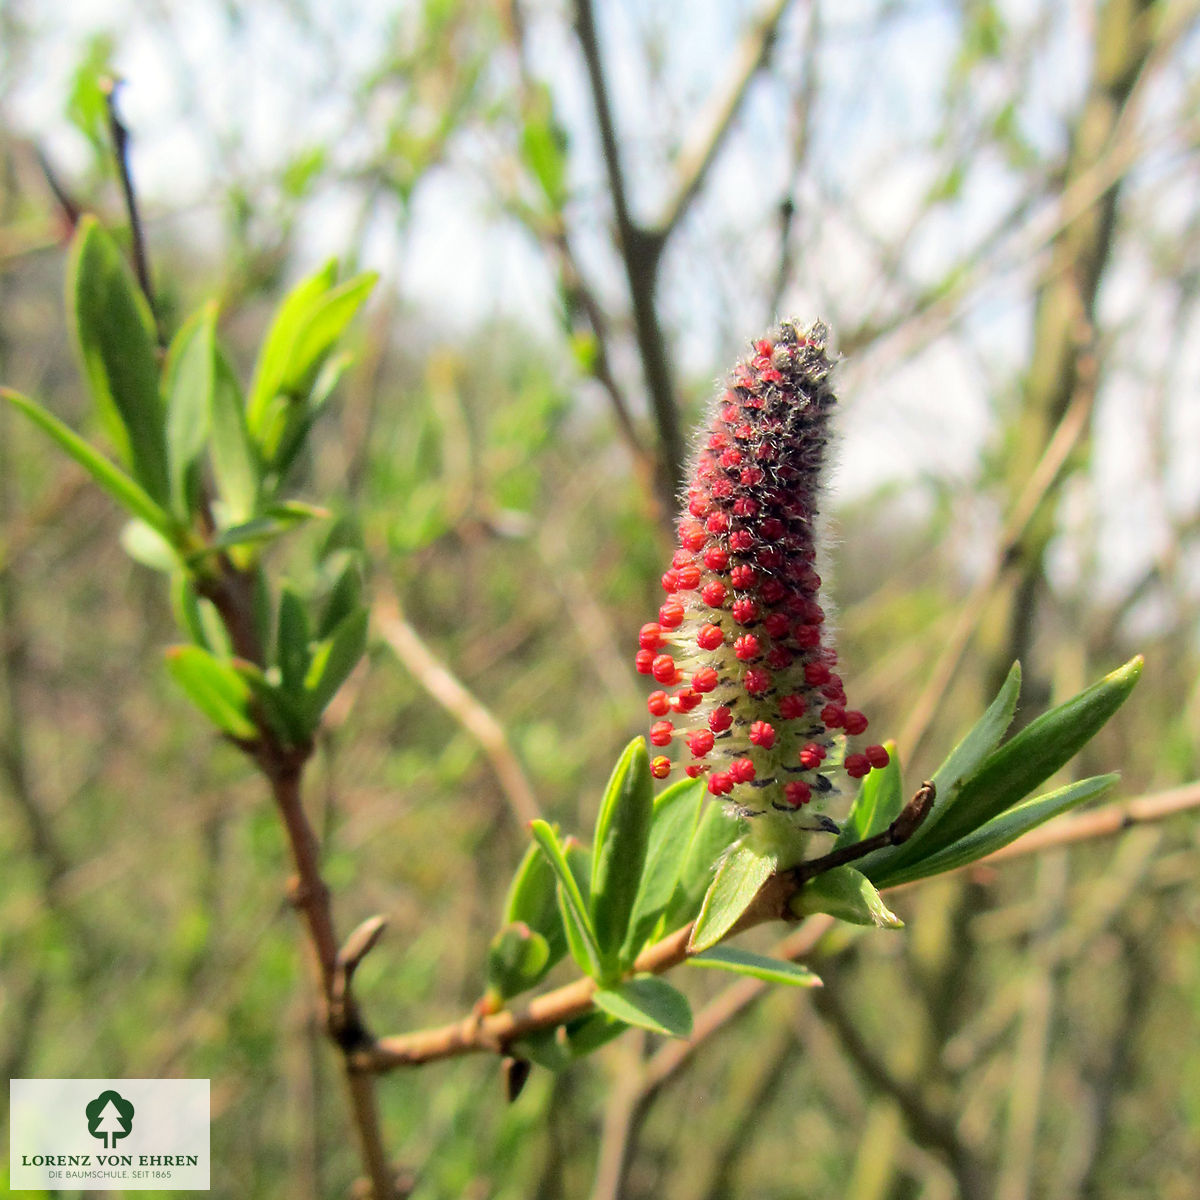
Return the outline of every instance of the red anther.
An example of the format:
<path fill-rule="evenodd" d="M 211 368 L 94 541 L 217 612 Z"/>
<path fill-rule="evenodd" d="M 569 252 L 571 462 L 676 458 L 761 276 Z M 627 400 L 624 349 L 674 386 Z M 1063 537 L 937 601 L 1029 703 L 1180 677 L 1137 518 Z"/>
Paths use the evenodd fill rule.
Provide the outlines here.
<path fill-rule="evenodd" d="M 749 739 L 751 743 L 764 749 L 769 749 L 773 747 L 776 739 L 776 732 L 773 726 L 767 722 L 759 720 L 752 723 L 749 732 Z"/>
<path fill-rule="evenodd" d="M 786 784 L 784 789 L 786 802 L 793 807 L 799 807 L 809 802 L 811 798 L 811 787 L 803 781 L 794 781 Z"/>
<path fill-rule="evenodd" d="M 718 796 L 727 794 L 733 790 L 735 780 L 728 772 L 719 772 L 711 775 L 708 782 L 708 789 L 711 794 Z"/>
<path fill-rule="evenodd" d="M 673 568 L 679 569 L 692 564 L 695 560 L 693 554 L 685 550 L 680 549 L 675 551 L 671 564 Z"/>
<path fill-rule="evenodd" d="M 714 734 L 708 730 L 697 730 L 686 735 L 686 741 L 693 755 L 698 758 L 704 758 L 714 747 Z"/>
<path fill-rule="evenodd" d="M 662 629 L 675 629 L 683 622 L 685 614 L 684 606 L 677 601 L 669 601 L 659 608 L 659 624 Z"/>
<path fill-rule="evenodd" d="M 778 580 L 772 579 L 768 579 L 764 583 L 761 589 L 761 595 L 764 602 L 771 605 L 778 604 L 785 594 L 786 590 Z"/>
<path fill-rule="evenodd" d="M 642 625 L 639 635 L 639 644 L 642 649 L 655 650 L 663 644 L 662 632 L 659 624 L 651 622 Z"/>
<path fill-rule="evenodd" d="M 890 759 L 889 753 L 885 747 L 881 745 L 872 745 L 865 748 L 864 754 L 873 769 L 882 769 L 888 766 Z"/>
<path fill-rule="evenodd" d="M 746 487 L 752 487 L 762 482 L 764 475 L 762 469 L 756 466 L 750 466 L 742 469 L 740 473 L 740 483 Z M 766 450 L 768 447 L 760 447 L 760 451 Z"/>
<path fill-rule="evenodd" d="M 729 772 L 736 783 L 745 783 L 754 779 L 756 775 L 756 769 L 752 760 L 748 758 L 740 758 L 731 763 Z"/>
<path fill-rule="evenodd" d="M 845 731 L 848 735 L 855 736 L 862 734 L 868 728 L 868 720 L 862 712 L 857 710 L 850 710 L 845 713 L 844 724 Z"/>
<path fill-rule="evenodd" d="M 752 696 L 761 695 L 769 691 L 771 684 L 771 677 L 767 671 L 759 668 L 751 668 L 744 674 L 743 684 L 748 694 Z"/>
<path fill-rule="evenodd" d="M 717 431 L 710 435 L 707 445 L 710 450 L 714 451 L 721 450 L 728 446 L 728 438 L 723 432 Z"/>
<path fill-rule="evenodd" d="M 823 662 L 810 662 L 805 665 L 804 672 L 806 682 L 812 686 L 819 686 L 830 681 L 830 673 L 828 668 Z"/>
<path fill-rule="evenodd" d="M 704 495 L 700 493 L 691 496 L 689 501 L 688 510 L 690 514 L 698 519 L 704 519 L 708 514 L 710 507 L 710 500 Z"/>
<path fill-rule="evenodd" d="M 811 600 L 805 601 L 803 613 L 806 623 L 818 625 L 824 622 L 826 614 L 820 605 Z"/>
<path fill-rule="evenodd" d="M 750 517 L 755 515 L 758 510 L 758 503 L 752 498 L 743 496 L 738 498 L 735 502 L 733 507 L 733 511 L 736 516 L 743 517 Z"/>
<path fill-rule="evenodd" d="M 822 708 L 820 716 L 827 729 L 841 728 L 845 718 L 845 710 L 839 705 L 831 703 Z"/>
<path fill-rule="evenodd" d="M 678 573 L 675 569 L 670 569 L 661 576 L 661 583 L 663 590 L 669 593 L 674 593 L 678 588 Z"/>
<path fill-rule="evenodd" d="M 729 517 L 724 511 L 717 510 L 708 514 L 705 524 L 706 531 L 711 534 L 719 534 L 725 532 L 729 525 Z"/>
<path fill-rule="evenodd" d="M 781 372 L 772 366 L 762 371 L 761 376 L 762 381 L 768 383 L 782 383 L 784 378 Z"/>
<path fill-rule="evenodd" d="M 732 712 L 727 706 L 720 706 L 711 713 L 708 720 L 709 729 L 715 734 L 723 732 L 732 726 Z"/>
<path fill-rule="evenodd" d="M 804 698 L 797 694 L 789 694 L 781 698 L 778 705 L 780 716 L 786 720 L 793 720 L 803 716 L 806 710 L 806 704 Z"/>
<path fill-rule="evenodd" d="M 826 646 L 821 649 L 819 658 L 831 667 L 837 664 L 838 660 L 838 655 L 836 649 L 831 646 Z"/>
<path fill-rule="evenodd" d="M 793 635 L 798 645 L 804 648 L 815 648 L 820 644 L 821 630 L 818 625 L 810 625 L 801 623 L 794 626 Z"/>
<path fill-rule="evenodd" d="M 696 639 L 698 646 L 707 651 L 713 651 L 719 648 L 724 642 L 724 634 L 718 626 L 711 624 L 706 624 L 700 629 Z"/>
<path fill-rule="evenodd" d="M 702 696 L 694 690 L 688 689 L 680 692 L 670 698 L 670 707 L 675 711 L 685 714 L 692 711 L 702 703 Z"/>
<path fill-rule="evenodd" d="M 821 688 L 821 695 L 825 697 L 829 702 L 836 704 L 844 708 L 847 702 L 847 695 L 839 680 L 837 684 L 828 684 Z"/>
<path fill-rule="evenodd" d="M 771 546 L 759 547 L 756 556 L 756 560 L 759 565 L 769 570 L 774 570 L 783 565 L 783 554 L 777 547 Z"/>
<path fill-rule="evenodd" d="M 776 645 L 769 652 L 765 660 L 765 665 L 770 669 L 776 671 L 785 670 L 793 663 L 793 655 L 788 649 L 782 646 Z"/>
<path fill-rule="evenodd" d="M 671 760 L 664 756 L 656 756 L 651 763 L 651 772 L 654 777 L 658 779 L 666 778 L 669 774 L 671 769 Z"/>
<path fill-rule="evenodd" d="M 685 549 L 695 552 L 701 551 L 707 541 L 704 527 L 697 522 L 689 521 L 681 524 L 679 533 L 680 543 Z"/>
<path fill-rule="evenodd" d="M 753 361 L 754 367 L 760 371 L 770 369 L 771 361 L 769 350 L 761 353 L 756 356 Z"/>
<path fill-rule="evenodd" d="M 752 426 L 748 424 L 742 424 L 735 429 L 734 434 L 735 438 L 740 441 L 752 440 L 755 436 L 755 432 Z"/>
<path fill-rule="evenodd" d="M 730 448 L 723 451 L 720 457 L 719 462 L 721 467 L 727 469 L 735 468 L 740 465 L 742 458 L 741 452 L 734 448 Z"/>
<path fill-rule="evenodd" d="M 727 403 L 721 410 L 720 416 L 722 420 L 728 424 L 731 424 L 739 419 L 740 415 L 740 411 L 737 405 L 733 403 Z"/>
<path fill-rule="evenodd" d="M 691 590 L 698 587 L 701 579 L 701 572 L 699 567 L 692 565 L 678 570 L 678 584 L 679 590 Z"/>
<path fill-rule="evenodd" d="M 720 478 L 713 482 L 710 490 L 714 499 L 727 499 L 732 495 L 733 489 L 733 484 L 727 478 Z"/>
<path fill-rule="evenodd" d="M 650 672 L 657 681 L 664 684 L 674 683 L 677 669 L 675 661 L 670 654 L 659 654 L 653 658 Z"/>
<path fill-rule="evenodd" d="M 757 575 L 753 567 L 744 564 L 740 564 L 732 568 L 730 575 L 731 586 L 736 590 L 748 590 L 752 588 L 757 580 Z"/>
<path fill-rule="evenodd" d="M 785 525 L 778 517 L 767 517 L 761 523 L 759 529 L 760 535 L 764 538 L 773 541 L 781 537 L 785 531 Z"/>
<path fill-rule="evenodd" d="M 798 760 L 802 768 L 806 770 L 815 770 L 820 765 L 821 757 L 816 746 L 810 743 L 804 746 L 799 753 Z"/>
<path fill-rule="evenodd" d="M 768 338 L 763 338 L 755 341 L 753 347 L 758 356 L 766 356 L 769 364 L 774 345 Z"/>
<path fill-rule="evenodd" d="M 685 767 L 685 772 L 689 778 L 695 779 L 706 772 L 709 769 L 707 764 L 693 763 Z"/>
<path fill-rule="evenodd" d="M 742 553 L 750 549 L 754 544 L 754 538 L 750 531 L 743 529 L 739 529 L 734 531 L 730 536 L 729 541 L 730 547 L 734 552 Z"/>
<path fill-rule="evenodd" d="M 692 689 L 699 694 L 705 694 L 714 690 L 719 682 L 718 672 L 714 668 L 708 667 L 698 668 L 692 679 Z"/>
<path fill-rule="evenodd" d="M 656 690 L 647 697 L 647 708 L 651 715 L 659 717 L 665 716 L 670 709 L 669 699 L 665 691 Z"/>
<path fill-rule="evenodd" d="M 722 571 L 728 566 L 728 554 L 722 547 L 712 546 L 705 551 L 703 560 L 705 565 L 709 570 Z"/>
<path fill-rule="evenodd" d="M 761 654 L 761 647 L 757 638 L 752 634 L 744 634 L 736 639 L 734 643 L 734 654 L 740 661 L 747 662 L 755 661 Z"/>
<path fill-rule="evenodd" d="M 731 614 L 736 622 L 743 625 L 749 625 L 756 621 L 758 616 L 758 606 L 752 599 L 744 597 L 736 600 L 731 609 Z"/>
<path fill-rule="evenodd" d="M 701 592 L 701 596 L 704 603 L 713 608 L 721 608 L 726 598 L 727 591 L 723 583 L 714 580 L 705 584 Z"/>
<path fill-rule="evenodd" d="M 764 620 L 764 631 L 775 640 L 783 639 L 789 631 L 790 621 L 786 614 L 778 612 L 773 612 L 768 614 Z"/>
<path fill-rule="evenodd" d="M 852 754 L 847 756 L 843 764 L 846 774 L 854 779 L 860 779 L 866 776 L 871 770 L 870 762 L 864 754 Z"/>
<path fill-rule="evenodd" d="M 650 726 L 649 739 L 652 745 L 662 747 L 670 744 L 674 728 L 673 724 L 669 721 L 657 721 Z"/>
<path fill-rule="evenodd" d="M 653 665 L 655 658 L 653 651 L 643 649 L 638 651 L 635 657 L 635 665 L 638 673 L 643 674 L 651 674 L 653 669 Z"/>

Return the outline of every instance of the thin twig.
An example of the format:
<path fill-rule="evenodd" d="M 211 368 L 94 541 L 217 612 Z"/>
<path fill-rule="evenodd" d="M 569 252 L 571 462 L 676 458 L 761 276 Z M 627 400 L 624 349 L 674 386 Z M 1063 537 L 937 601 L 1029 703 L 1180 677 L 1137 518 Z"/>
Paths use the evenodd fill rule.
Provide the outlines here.
<path fill-rule="evenodd" d="M 491 764 L 504 795 L 515 817 L 523 826 L 540 815 L 540 808 L 530 783 L 509 743 L 503 727 L 487 707 L 464 686 L 403 617 L 395 593 L 381 589 L 376 593 L 372 614 L 375 627 L 389 647 L 421 686 L 475 739 Z"/>
<path fill-rule="evenodd" d="M 120 117 L 117 106 L 116 93 L 120 85 L 120 80 L 104 79 L 101 85 L 105 97 L 110 133 L 113 140 L 114 153 L 130 225 L 134 265 L 138 282 L 152 313 L 156 315 L 156 306 L 145 241 L 129 160 L 129 134 Z"/>

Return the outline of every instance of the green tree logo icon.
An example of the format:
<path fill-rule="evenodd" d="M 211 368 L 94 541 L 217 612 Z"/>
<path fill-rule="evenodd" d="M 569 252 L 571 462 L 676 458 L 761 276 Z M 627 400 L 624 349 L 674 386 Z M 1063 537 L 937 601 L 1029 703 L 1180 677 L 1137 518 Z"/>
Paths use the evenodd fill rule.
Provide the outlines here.
<path fill-rule="evenodd" d="M 128 1136 L 132 1129 L 135 1106 L 114 1090 L 106 1090 L 85 1106 L 89 1132 L 92 1136 L 103 1140 L 106 1149 L 113 1149 L 117 1140 Z"/>

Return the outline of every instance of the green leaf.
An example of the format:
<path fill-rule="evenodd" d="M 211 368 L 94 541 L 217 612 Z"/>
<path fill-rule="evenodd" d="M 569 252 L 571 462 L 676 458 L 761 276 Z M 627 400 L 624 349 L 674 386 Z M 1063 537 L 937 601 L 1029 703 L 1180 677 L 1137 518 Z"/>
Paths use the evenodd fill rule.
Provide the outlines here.
<path fill-rule="evenodd" d="M 91 392 L 104 428 L 121 458 L 150 497 L 165 508 L 170 502 L 163 402 L 160 395 L 155 326 L 151 312 L 113 238 L 88 214 L 81 219 L 71 246 L 68 269 L 68 303 L 70 318 Z"/>
<path fill-rule="evenodd" d="M 983 715 L 932 776 L 940 806 L 945 807 L 959 783 L 973 775 L 982 763 L 996 748 L 1011 724 L 1019 698 L 1022 678 L 1020 663 L 1014 662 L 999 692 Z"/>
<path fill-rule="evenodd" d="M 210 428 L 215 382 L 215 343 L 216 304 L 209 304 L 189 318 L 175 336 L 168 351 L 164 372 L 166 400 L 166 439 L 172 503 L 176 514 L 185 521 L 190 517 L 193 495 L 194 466 L 204 450 Z"/>
<path fill-rule="evenodd" d="M 34 401 L 11 389 L 0 387 L 0 394 L 31 420 L 88 472 L 96 483 L 133 516 L 139 518 L 173 543 L 178 539 L 178 530 L 168 512 L 155 501 L 143 488 L 61 421 Z"/>
<path fill-rule="evenodd" d="M 861 925 L 872 925 L 884 928 L 902 928 L 904 923 L 887 908 L 873 883 L 859 871 L 849 866 L 842 866 L 826 872 L 807 882 L 791 904 L 792 912 L 798 916 L 826 913 L 844 921 Z"/>
<path fill-rule="evenodd" d="M 212 398 L 210 455 L 217 488 L 223 507 L 223 524 L 236 526 L 251 519 L 256 511 L 261 480 L 261 471 L 257 454 L 248 434 L 242 393 L 233 370 L 218 347 L 216 352 Z"/>
<path fill-rule="evenodd" d="M 352 560 L 347 564 L 338 577 L 325 603 L 317 629 L 318 638 L 327 637 L 337 625 L 353 611 L 362 606 L 362 577 L 358 562 Z"/>
<path fill-rule="evenodd" d="M 834 845 L 835 849 L 857 843 L 885 830 L 900 813 L 904 806 L 900 765 L 894 743 L 888 742 L 889 762 L 884 770 L 872 770 L 863 780 L 854 804 Z"/>
<path fill-rule="evenodd" d="M 535 843 L 531 843 L 515 873 L 506 898 L 504 913 L 504 924 L 523 922 L 545 939 L 548 947 L 547 971 L 560 960 L 566 952 L 566 940 L 556 895 L 556 877 L 546 857 Z"/>
<path fill-rule="evenodd" d="M 597 817 L 591 874 L 590 901 L 592 923 L 602 960 L 608 973 L 620 972 L 620 948 L 626 938 L 645 863 L 653 809 L 653 788 L 649 759 L 644 740 L 639 736 L 625 748 L 611 776 Z"/>
<path fill-rule="evenodd" d="M 235 671 L 249 686 L 263 716 L 284 745 L 305 746 L 311 740 L 312 724 L 293 696 L 281 687 L 273 684 L 256 664 L 240 658 L 233 658 L 231 663 Z"/>
<path fill-rule="evenodd" d="M 703 810 L 699 824 L 688 848 L 678 885 L 660 923 L 660 930 L 669 931 L 682 926 L 698 915 L 704 898 L 713 880 L 716 868 L 725 853 L 741 834 L 743 822 L 727 813 L 722 803 L 712 802 Z"/>
<path fill-rule="evenodd" d="M 123 549 L 135 561 L 154 570 L 169 574 L 177 570 L 181 565 L 179 557 L 169 542 L 156 530 L 142 520 L 135 518 L 126 524 L 121 531 L 120 540 Z"/>
<path fill-rule="evenodd" d="M 305 678 L 310 665 L 309 632 L 307 617 L 303 601 L 291 588 L 283 587 L 280 600 L 276 644 L 276 660 L 280 669 L 283 689 L 295 696 L 303 691 Z"/>
<path fill-rule="evenodd" d="M 361 608 L 344 619 L 329 637 L 313 646 L 310 664 L 304 683 L 308 710 L 315 723 L 366 652 L 369 617 L 366 608 Z"/>
<path fill-rule="evenodd" d="M 689 941 L 689 952 L 698 953 L 716 944 L 731 930 L 776 867 L 776 858 L 760 852 L 743 841 L 734 845 L 719 864 L 713 881 L 706 894 Z"/>
<path fill-rule="evenodd" d="M 1142 672 L 1143 660 L 1138 656 L 1078 695 L 1039 717 L 988 756 L 973 774 L 963 782 L 958 793 L 925 836 L 899 848 L 902 852 L 889 862 L 889 868 L 909 863 L 944 849 L 1024 799 L 1079 751 L 1098 731 L 1127 698 Z"/>
<path fill-rule="evenodd" d="M 822 987 L 822 980 L 808 968 L 796 963 L 760 955 L 739 948 L 728 946 L 715 946 L 697 955 L 690 956 L 686 961 L 693 966 L 718 969 L 741 974 L 768 982 L 804 987 Z"/>
<path fill-rule="evenodd" d="M 685 1038 L 692 1032 L 692 1016 L 690 1006 L 685 996 L 666 981 L 651 975 L 640 975 L 609 988 L 598 989 L 593 996 L 594 1005 L 612 1016 L 628 1024 L 672 1037 Z"/>
<path fill-rule="evenodd" d="M 536 179 L 552 212 L 560 210 L 566 198 L 566 171 L 565 136 L 554 120 L 549 90 L 543 86 L 533 93 L 521 130 L 521 150 L 523 159 Z"/>
<path fill-rule="evenodd" d="M 558 880 L 558 899 L 567 930 L 568 942 L 578 965 L 590 976 L 597 977 L 601 970 L 601 955 L 597 945 L 588 907 L 558 839 L 552 828 L 543 820 L 538 819 L 530 823 L 530 831 L 534 840 L 541 849 Z"/>
<path fill-rule="evenodd" d="M 549 954 L 549 948 L 544 938 L 521 922 L 507 925 L 492 939 L 487 954 L 486 974 L 489 988 L 502 1002 L 536 985 L 544 973 Z"/>
<path fill-rule="evenodd" d="M 269 407 L 282 388 L 292 347 L 309 312 L 333 285 L 336 274 L 336 260 L 330 259 L 317 272 L 301 281 L 288 295 L 280 306 L 260 350 L 246 413 L 247 424 L 252 437 L 259 443 Z"/>
<path fill-rule="evenodd" d="M 249 686 L 238 674 L 231 664 L 218 660 L 201 646 L 173 646 L 166 651 L 168 671 L 200 711 L 223 732 L 241 741 L 254 741 L 259 734 L 251 714 L 252 693 Z"/>
<path fill-rule="evenodd" d="M 631 963 L 643 946 L 674 893 L 695 832 L 706 786 L 703 778 L 681 780 L 667 789 L 655 799 L 644 868 L 621 956 L 622 965 Z"/>
<path fill-rule="evenodd" d="M 1106 791 L 1119 779 L 1119 774 L 1112 773 L 1073 783 L 1016 806 L 994 818 L 948 847 L 918 860 L 910 866 L 884 873 L 876 884 L 881 887 L 890 887 L 959 868 L 1002 848 L 1037 826 Z"/>
<path fill-rule="evenodd" d="M 336 343 L 368 297 L 378 280 L 377 272 L 367 272 L 354 277 L 332 289 L 310 309 L 290 350 L 279 390 L 293 397 L 306 396 L 312 388 L 319 370 Z"/>
<path fill-rule="evenodd" d="M 585 1057 L 613 1040 L 630 1027 L 626 1022 L 619 1020 L 600 1010 L 595 1010 L 570 1022 L 566 1027 L 566 1041 L 574 1058 L 577 1059 Z"/>
<path fill-rule="evenodd" d="M 176 571 L 172 577 L 170 587 L 170 597 L 173 614 L 180 629 L 191 638 L 194 643 L 211 650 L 201 612 L 201 603 L 190 578 L 184 571 Z"/>

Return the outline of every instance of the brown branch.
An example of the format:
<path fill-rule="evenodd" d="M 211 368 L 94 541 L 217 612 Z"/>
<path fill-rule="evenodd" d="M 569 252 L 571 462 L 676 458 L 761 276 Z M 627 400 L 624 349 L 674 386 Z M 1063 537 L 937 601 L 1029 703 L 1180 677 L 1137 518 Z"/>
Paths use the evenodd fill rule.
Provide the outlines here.
<path fill-rule="evenodd" d="M 372 613 L 375 627 L 389 647 L 417 681 L 477 742 L 490 763 L 513 814 L 522 825 L 540 816 L 540 808 L 530 783 L 509 743 L 503 727 L 489 709 L 464 686 L 404 618 L 394 592 L 379 590 L 376 595 Z"/>

